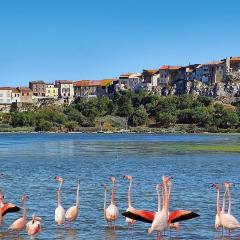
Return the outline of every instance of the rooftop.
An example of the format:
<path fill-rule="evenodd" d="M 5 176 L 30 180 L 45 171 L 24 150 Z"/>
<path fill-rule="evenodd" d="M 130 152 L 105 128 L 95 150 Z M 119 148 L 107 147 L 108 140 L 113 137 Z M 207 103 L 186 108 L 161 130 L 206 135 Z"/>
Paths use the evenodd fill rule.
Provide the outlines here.
<path fill-rule="evenodd" d="M 70 80 L 56 80 L 55 82 L 59 84 L 71 84 L 74 82 Z"/>
<path fill-rule="evenodd" d="M 0 90 L 12 90 L 12 88 L 10 87 L 0 87 Z"/>
<path fill-rule="evenodd" d="M 164 65 L 160 67 L 160 70 L 177 70 L 181 68 L 181 66 L 172 66 L 168 65 Z"/>
<path fill-rule="evenodd" d="M 35 84 L 44 84 L 46 83 L 42 80 L 38 80 L 36 81 L 31 81 L 28 83 Z"/>
<path fill-rule="evenodd" d="M 102 87 L 107 86 L 111 84 L 115 81 L 117 80 L 113 79 L 104 79 L 102 80 L 81 80 L 74 83 L 74 86 L 81 87 L 96 87 L 100 86 Z"/>
<path fill-rule="evenodd" d="M 146 70 L 144 68 L 143 72 L 145 72 L 151 75 L 154 75 L 158 73 L 160 71 L 158 69 L 154 69 Z"/>

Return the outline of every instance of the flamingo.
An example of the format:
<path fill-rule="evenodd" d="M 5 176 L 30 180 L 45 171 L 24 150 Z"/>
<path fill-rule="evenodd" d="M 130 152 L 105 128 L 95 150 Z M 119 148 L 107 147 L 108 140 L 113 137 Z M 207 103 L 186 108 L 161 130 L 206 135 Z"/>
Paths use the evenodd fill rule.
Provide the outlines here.
<path fill-rule="evenodd" d="M 24 195 L 22 197 L 23 216 L 22 217 L 14 221 L 12 225 L 8 228 L 11 230 L 16 231 L 21 231 L 25 228 L 26 224 L 26 202 L 28 198 L 28 196 Z"/>
<path fill-rule="evenodd" d="M 220 215 L 220 219 L 222 223 L 222 224 L 225 228 L 229 230 L 229 236 L 232 229 L 233 230 L 240 228 L 240 224 L 236 218 L 231 214 L 231 195 L 230 188 L 232 185 L 232 183 L 226 183 L 225 181 L 224 185 L 226 190 L 228 194 L 228 212 L 226 214 L 222 214 Z"/>
<path fill-rule="evenodd" d="M 171 229 L 174 229 L 178 232 L 180 228 L 180 223 L 178 222 L 170 223 L 169 221 L 169 225 L 170 233 L 171 235 Z M 171 194 L 170 189 L 171 191 L 172 186 L 172 182 L 170 180 L 168 183 L 169 190 L 168 193 L 168 201 L 170 201 L 170 192 Z M 170 213 L 169 211 L 169 215 L 170 217 Z M 171 185 L 171 188 L 170 187 Z"/>
<path fill-rule="evenodd" d="M 161 210 L 155 213 L 154 219 L 151 226 L 148 230 L 148 234 L 151 235 L 153 231 L 157 231 L 159 237 L 159 233 L 160 233 L 168 227 L 169 208 L 169 201 L 168 201 L 171 194 L 171 188 L 172 186 L 170 184 L 169 191 L 169 195 L 168 197 L 167 188 L 167 183 L 173 178 L 171 177 L 167 177 L 163 176 L 162 178 L 163 194 L 164 197 L 163 198 L 164 200 L 163 205 Z"/>
<path fill-rule="evenodd" d="M 55 211 L 55 220 L 56 224 L 60 225 L 64 223 L 65 221 L 65 211 L 63 207 L 61 205 L 61 197 L 60 199 L 61 188 L 64 181 L 62 178 L 63 177 L 57 176 L 56 178 L 59 183 L 58 194 L 58 206 Z"/>
<path fill-rule="evenodd" d="M 37 235 L 41 232 L 42 228 L 41 227 L 41 223 L 42 219 L 41 218 L 34 215 L 32 215 L 32 220 L 27 223 L 26 228 L 28 235 L 32 237 Z"/>
<path fill-rule="evenodd" d="M 223 206 L 221 211 L 220 208 L 220 186 L 216 183 L 211 186 L 217 189 L 217 193 L 216 208 L 216 213 L 217 211 L 215 218 L 215 228 L 216 230 L 220 228 L 221 226 L 222 228 L 221 220 L 220 222 L 220 217 L 218 213 L 218 210 L 222 212 L 222 214 L 225 210 L 225 205 L 224 196 L 223 199 Z M 225 193 L 226 193 L 225 191 L 224 195 L 225 197 Z"/>
<path fill-rule="evenodd" d="M 132 178 L 133 180 L 132 176 L 126 175 L 125 174 L 124 179 L 127 179 L 129 182 L 128 197 L 128 207 L 126 211 L 136 210 L 132 207 L 132 201 L 131 197 L 132 189 Z M 132 225 L 136 223 L 136 220 L 134 220 L 130 218 L 126 218 L 126 222 L 128 225 Z"/>
<path fill-rule="evenodd" d="M 147 210 L 142 210 L 134 209 L 136 210 L 127 211 L 121 214 L 124 216 L 138 221 L 149 223 L 152 223 L 154 219 L 155 215 L 155 212 Z M 170 224 L 178 222 L 183 221 L 189 220 L 200 216 L 200 215 L 192 211 L 188 210 L 176 210 L 169 213 L 168 222 Z M 165 196 L 163 193 L 163 204 L 164 206 L 164 202 Z"/>
<path fill-rule="evenodd" d="M 240 228 L 240 224 L 239 223 L 235 217 L 229 213 L 225 213 L 225 207 L 224 205 L 221 211 L 220 207 L 218 203 L 217 208 L 217 213 L 219 217 L 220 221 L 220 222 L 224 228 L 229 230 L 229 235 L 230 233 L 230 231 L 235 229 Z M 221 198 L 220 197 L 220 188 L 218 184 L 214 184 L 213 186 L 217 191 L 217 199 Z M 228 192 L 228 194 L 230 202 L 231 202 L 231 195 L 229 190 L 229 186 L 225 184 L 225 192 Z"/>
<path fill-rule="evenodd" d="M 112 182 L 112 186 L 111 201 L 110 205 L 106 208 L 106 185 L 104 184 L 102 184 L 104 191 L 104 218 L 111 226 L 113 222 L 114 224 L 114 230 L 115 228 L 115 221 L 118 219 L 119 213 L 118 209 L 115 204 L 115 188 L 116 178 L 113 176 L 110 177 L 110 178 Z"/>
<path fill-rule="evenodd" d="M 3 218 L 7 213 L 16 212 L 17 212 L 21 209 L 15 205 L 11 203 L 5 203 L 4 200 L 4 195 L 2 190 L 0 190 L 0 225 L 2 224 Z"/>
<path fill-rule="evenodd" d="M 76 220 L 78 215 L 79 209 L 79 198 L 80 184 L 80 180 L 78 179 L 77 185 L 76 200 L 76 205 L 69 208 L 67 211 L 65 215 L 66 220 L 70 222 L 72 222 Z"/>

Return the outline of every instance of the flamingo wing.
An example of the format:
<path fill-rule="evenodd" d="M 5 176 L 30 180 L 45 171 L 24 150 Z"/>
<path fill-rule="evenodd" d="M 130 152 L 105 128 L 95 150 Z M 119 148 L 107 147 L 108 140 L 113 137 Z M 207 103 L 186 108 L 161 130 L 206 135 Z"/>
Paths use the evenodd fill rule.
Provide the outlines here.
<path fill-rule="evenodd" d="M 178 210 L 171 212 L 169 216 L 168 221 L 169 223 L 173 223 L 183 221 L 192 219 L 200 216 L 200 215 L 191 211 L 187 210 Z"/>
<path fill-rule="evenodd" d="M 139 210 L 133 209 L 135 210 L 130 210 L 123 213 L 121 214 L 124 216 L 131 219 L 144 222 L 151 223 L 153 222 L 154 218 L 155 212 L 144 210 Z"/>
<path fill-rule="evenodd" d="M 1 209 L 2 216 L 6 215 L 8 213 L 13 212 L 17 212 L 21 209 L 15 205 L 10 203 L 7 203 L 5 204 L 4 205 Z"/>

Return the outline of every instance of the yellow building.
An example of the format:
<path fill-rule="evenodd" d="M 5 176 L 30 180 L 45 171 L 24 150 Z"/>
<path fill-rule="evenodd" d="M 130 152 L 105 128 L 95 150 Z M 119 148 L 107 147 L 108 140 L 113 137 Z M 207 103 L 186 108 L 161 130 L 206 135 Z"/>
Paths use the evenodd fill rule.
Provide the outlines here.
<path fill-rule="evenodd" d="M 58 88 L 54 86 L 56 85 L 52 84 L 46 84 L 46 97 L 49 98 L 58 98 Z"/>

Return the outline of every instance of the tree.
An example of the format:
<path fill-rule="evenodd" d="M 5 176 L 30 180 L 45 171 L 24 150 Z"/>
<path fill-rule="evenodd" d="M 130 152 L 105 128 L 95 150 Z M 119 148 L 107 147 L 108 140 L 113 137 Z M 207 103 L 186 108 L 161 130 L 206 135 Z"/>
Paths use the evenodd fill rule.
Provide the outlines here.
<path fill-rule="evenodd" d="M 212 125 L 213 121 L 212 112 L 209 108 L 205 107 L 197 107 L 192 110 L 192 118 L 193 122 L 197 124 L 202 127 Z"/>
<path fill-rule="evenodd" d="M 36 120 L 36 118 L 34 112 L 22 112 L 20 113 L 11 113 L 11 125 L 14 127 L 20 127 L 27 126 L 31 127 L 35 126 Z"/>
<path fill-rule="evenodd" d="M 130 98 L 126 95 L 122 95 L 122 97 L 121 95 L 117 101 L 117 115 L 123 117 L 128 117 L 133 113 L 134 109 L 132 105 L 132 102 Z"/>
<path fill-rule="evenodd" d="M 74 131 L 78 126 L 78 122 L 74 121 L 67 121 L 67 123 L 66 121 L 64 125 L 68 131 Z"/>
<path fill-rule="evenodd" d="M 193 122 L 193 110 L 191 109 L 186 109 L 178 111 L 177 117 L 177 121 L 178 123 L 187 124 L 192 124 Z"/>
<path fill-rule="evenodd" d="M 71 106 L 70 106 L 66 108 L 65 113 L 67 116 L 69 121 L 74 121 L 81 125 L 83 123 L 84 119 L 84 118 L 83 114 L 73 107 Z"/>
<path fill-rule="evenodd" d="M 146 110 L 142 104 L 137 110 L 133 112 L 131 116 L 130 116 L 128 121 L 130 125 L 135 127 L 136 126 L 146 125 L 148 122 L 148 115 L 146 111 Z"/>
<path fill-rule="evenodd" d="M 161 125 L 168 127 L 171 125 L 174 125 L 176 122 L 176 116 L 174 114 L 166 112 L 160 112 L 156 115 L 156 119 L 157 123 L 159 123 Z"/>
<path fill-rule="evenodd" d="M 52 122 L 44 120 L 45 119 L 39 119 L 41 120 L 37 122 L 36 127 L 36 131 L 43 131 L 47 132 L 45 131 L 50 131 L 53 126 Z"/>

